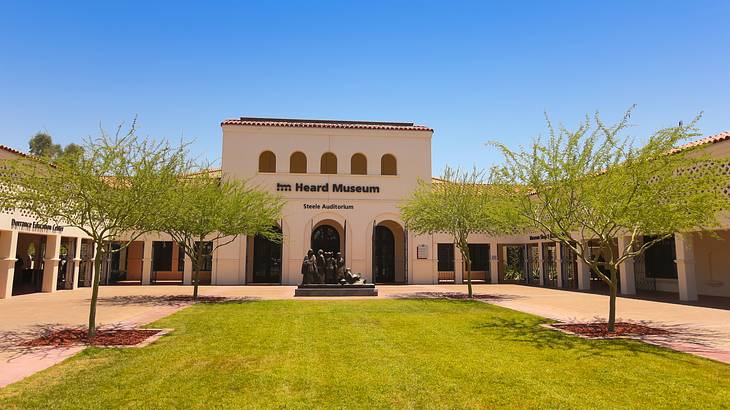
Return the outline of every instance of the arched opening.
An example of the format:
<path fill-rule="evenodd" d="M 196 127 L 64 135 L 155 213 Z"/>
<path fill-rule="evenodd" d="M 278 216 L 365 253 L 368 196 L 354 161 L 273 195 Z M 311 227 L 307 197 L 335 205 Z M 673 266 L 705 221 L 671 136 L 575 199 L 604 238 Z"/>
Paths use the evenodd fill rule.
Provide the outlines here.
<path fill-rule="evenodd" d="M 276 172 L 276 157 L 274 153 L 270 151 L 265 151 L 260 154 L 259 159 L 259 164 L 258 171 L 261 172 L 272 173 Z"/>
<path fill-rule="evenodd" d="M 249 280 L 253 283 L 264 283 L 268 284 L 281 283 L 282 263 L 282 244 L 270 240 L 260 235 L 253 236 L 253 254 Z M 277 225 L 274 229 L 281 234 L 281 229 Z M 252 239 L 249 238 L 249 244 Z"/>
<path fill-rule="evenodd" d="M 367 175 L 367 161 L 366 156 L 360 153 L 355 153 L 351 158 L 351 174 L 356 175 Z"/>
<path fill-rule="evenodd" d="M 307 159 L 305 154 L 298 151 L 291 154 L 290 159 L 290 173 L 307 173 Z"/>
<path fill-rule="evenodd" d="M 321 158 L 320 171 L 321 174 L 337 174 L 337 157 L 332 152 L 328 152 L 323 154 Z"/>
<path fill-rule="evenodd" d="M 407 283 L 405 261 L 405 233 L 402 227 L 396 221 L 383 221 L 374 227 L 372 242 L 372 263 L 373 281 L 377 283 Z"/>
<path fill-rule="evenodd" d="M 314 228 L 311 235 L 311 249 L 315 251 L 315 253 L 322 249 L 325 252 L 331 252 L 336 253 L 341 251 L 343 247 L 341 229 L 338 224 L 331 224 L 335 221 L 324 221 Z"/>
<path fill-rule="evenodd" d="M 381 175 L 397 175 L 397 163 L 396 158 L 390 154 L 386 154 L 381 157 Z"/>

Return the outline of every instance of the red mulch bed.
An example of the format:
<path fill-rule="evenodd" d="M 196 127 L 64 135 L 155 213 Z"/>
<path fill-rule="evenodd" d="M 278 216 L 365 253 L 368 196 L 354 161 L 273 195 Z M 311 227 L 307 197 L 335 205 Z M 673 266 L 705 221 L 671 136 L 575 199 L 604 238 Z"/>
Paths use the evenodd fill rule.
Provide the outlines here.
<path fill-rule="evenodd" d="M 655 328 L 634 323 L 620 322 L 615 323 L 615 332 L 608 332 L 608 324 L 602 323 L 551 324 L 551 326 L 587 337 L 596 338 L 609 337 L 659 335 L 670 333 L 667 330 Z"/>
<path fill-rule="evenodd" d="M 89 340 L 87 336 L 87 329 L 67 329 L 55 330 L 41 337 L 23 343 L 23 346 L 30 347 L 39 347 L 43 346 L 62 347 L 78 345 L 107 346 L 129 346 L 138 344 L 150 337 L 160 332 L 160 330 L 142 329 L 125 329 L 97 330 L 95 339 Z"/>

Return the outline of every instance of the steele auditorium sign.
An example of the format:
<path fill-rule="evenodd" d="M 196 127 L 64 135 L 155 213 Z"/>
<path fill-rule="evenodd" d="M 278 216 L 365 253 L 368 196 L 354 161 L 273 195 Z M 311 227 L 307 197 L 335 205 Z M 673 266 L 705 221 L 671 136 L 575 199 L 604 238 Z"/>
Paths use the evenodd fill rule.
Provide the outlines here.
<path fill-rule="evenodd" d="M 374 186 L 350 185 L 334 183 L 330 185 L 329 183 L 321 184 L 313 184 L 295 183 L 293 189 L 296 192 L 330 192 L 339 193 L 339 192 L 346 193 L 380 193 L 380 186 Z M 283 192 L 292 192 L 292 184 L 278 183 L 276 185 L 276 191 Z"/>

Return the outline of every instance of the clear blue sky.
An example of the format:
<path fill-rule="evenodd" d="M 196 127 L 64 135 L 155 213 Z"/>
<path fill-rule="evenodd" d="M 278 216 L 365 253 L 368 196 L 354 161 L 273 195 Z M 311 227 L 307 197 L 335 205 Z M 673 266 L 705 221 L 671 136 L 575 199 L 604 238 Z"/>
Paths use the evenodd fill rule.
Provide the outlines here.
<path fill-rule="evenodd" d="M 27 139 L 40 129 L 49 132 L 57 142 L 68 143 L 96 133 L 100 122 L 107 130 L 138 115 L 141 134 L 159 138 L 194 138 L 193 152 L 214 160 L 220 156 L 220 120 L 233 117 L 256 116 L 411 121 L 434 127 L 433 172 L 439 175 L 445 164 L 486 167 L 498 160 L 498 155 L 483 142 L 498 138 L 516 146 L 545 131 L 544 112 L 572 127 L 586 114 L 599 109 L 607 121 L 614 121 L 634 102 L 639 106 L 633 117 L 637 137 L 705 111 L 700 130 L 708 135 L 730 128 L 730 1 L 625 1 L 593 2 L 543 1 L 406 3 L 386 2 L 253 2 L 249 4 L 204 2 L 189 4 L 182 2 L 9 2 L 0 0 L 0 143 L 27 150 Z"/>

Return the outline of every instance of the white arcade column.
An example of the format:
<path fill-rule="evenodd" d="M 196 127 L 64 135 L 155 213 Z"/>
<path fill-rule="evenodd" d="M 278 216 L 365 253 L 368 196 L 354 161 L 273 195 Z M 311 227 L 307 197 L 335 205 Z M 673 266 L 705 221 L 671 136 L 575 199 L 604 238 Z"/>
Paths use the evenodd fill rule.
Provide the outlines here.
<path fill-rule="evenodd" d="M 81 259 L 81 250 L 82 238 L 75 238 L 74 253 L 72 261 L 73 265 L 72 272 L 73 270 L 72 285 L 72 289 L 77 289 L 79 282 L 80 267 Z"/>
<path fill-rule="evenodd" d="M 192 261 L 188 255 L 186 254 L 184 257 L 183 283 L 183 285 L 191 285 L 192 283 L 192 278 L 193 266 Z M 181 253 L 182 252 L 182 248 L 180 248 Z"/>
<path fill-rule="evenodd" d="M 498 251 L 499 247 L 497 243 L 489 243 L 490 263 L 490 280 L 491 284 L 499 284 L 499 256 Z"/>
<path fill-rule="evenodd" d="M 692 235 L 688 233 L 675 234 L 676 259 L 678 278 L 679 297 L 681 301 L 696 301 L 698 297 L 695 268 L 693 240 Z"/>
<path fill-rule="evenodd" d="M 61 237 L 60 235 L 47 235 L 45 253 L 43 274 L 42 287 L 42 292 L 55 292 L 57 288 L 58 269 L 60 260 L 59 256 Z"/>
<path fill-rule="evenodd" d="M 0 234 L 0 299 L 10 298 L 12 294 L 13 283 L 16 258 L 15 258 L 17 246 L 18 232 L 16 231 L 2 231 Z"/>
<path fill-rule="evenodd" d="M 563 285 L 562 268 L 563 268 L 562 259 L 563 258 L 562 251 L 562 244 L 559 242 L 555 242 L 555 267 L 557 278 L 557 287 L 562 289 Z"/>
<path fill-rule="evenodd" d="M 454 284 L 459 284 L 464 283 L 466 278 L 464 262 L 462 257 L 461 252 L 455 244 L 454 247 Z"/>
<path fill-rule="evenodd" d="M 634 258 L 629 258 L 622 262 L 619 266 L 620 293 L 624 295 L 636 295 L 635 267 L 634 266 Z M 623 235 L 618 238 L 618 246 L 619 252 L 623 252 L 631 238 Z"/>
<path fill-rule="evenodd" d="M 579 258 L 577 258 L 577 272 L 578 286 L 579 290 L 590 290 L 590 280 L 591 274 L 589 266 Z M 584 243 L 582 248 L 587 249 L 588 247 L 586 243 Z"/>
<path fill-rule="evenodd" d="M 142 269 L 142 285 L 151 285 L 152 258 L 152 248 L 153 242 L 145 239 L 144 242 L 143 252 Z"/>

